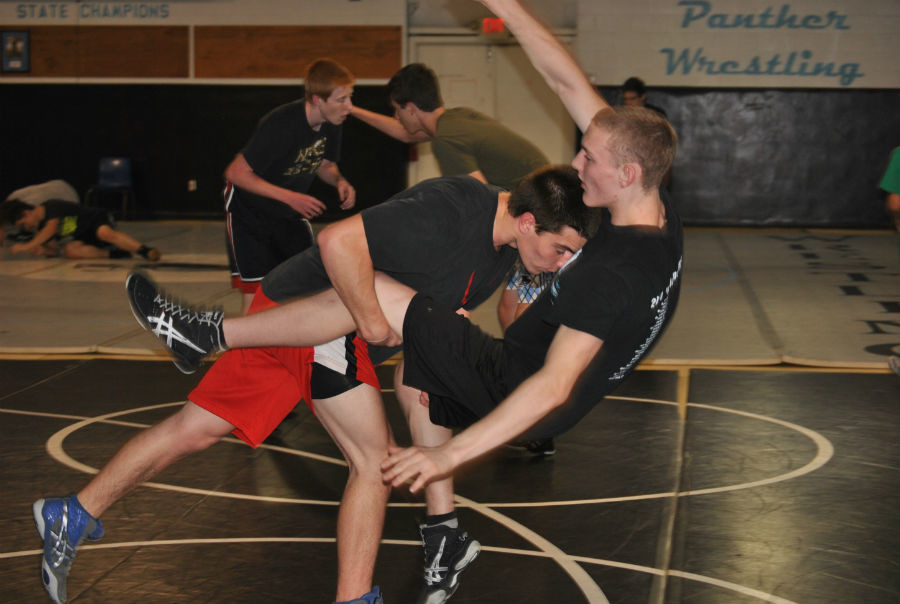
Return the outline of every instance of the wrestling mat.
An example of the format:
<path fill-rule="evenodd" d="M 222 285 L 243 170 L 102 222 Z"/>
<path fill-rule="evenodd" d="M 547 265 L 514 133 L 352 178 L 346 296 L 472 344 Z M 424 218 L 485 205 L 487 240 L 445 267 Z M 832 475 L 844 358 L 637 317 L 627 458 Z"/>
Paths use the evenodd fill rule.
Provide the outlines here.
<path fill-rule="evenodd" d="M 733 230 L 689 229 L 685 235 L 684 280 L 679 308 L 671 324 L 645 365 L 774 365 L 786 363 L 808 366 L 885 369 L 887 356 L 900 353 L 900 243 L 895 233 L 882 231 Z M 123 230 L 163 252 L 162 262 L 153 264 L 140 259 L 79 261 L 11 256 L 7 249 L 0 249 L 0 353 L 34 355 L 86 353 L 165 356 L 161 346 L 135 323 L 125 295 L 124 280 L 128 272 L 140 267 L 175 295 L 196 304 L 224 306 L 228 314 L 239 314 L 241 297 L 231 289 L 224 243 L 224 225 L 220 222 L 127 222 L 120 225 Z M 474 321 L 499 336 L 495 312 L 498 295 L 471 315 Z"/>

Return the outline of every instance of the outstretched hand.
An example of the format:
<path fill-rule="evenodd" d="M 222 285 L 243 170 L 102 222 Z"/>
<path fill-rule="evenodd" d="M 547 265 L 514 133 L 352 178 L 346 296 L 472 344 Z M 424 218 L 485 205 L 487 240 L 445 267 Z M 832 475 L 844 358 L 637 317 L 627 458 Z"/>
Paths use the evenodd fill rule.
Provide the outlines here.
<path fill-rule="evenodd" d="M 381 466 L 384 483 L 390 483 L 393 487 L 397 487 L 408 481 L 412 481 L 410 488 L 410 493 L 416 493 L 432 481 L 444 478 L 450 475 L 454 468 L 451 458 L 441 447 L 420 447 L 415 446 L 407 448 L 391 447 L 389 451 L 389 457 L 382 462 Z"/>

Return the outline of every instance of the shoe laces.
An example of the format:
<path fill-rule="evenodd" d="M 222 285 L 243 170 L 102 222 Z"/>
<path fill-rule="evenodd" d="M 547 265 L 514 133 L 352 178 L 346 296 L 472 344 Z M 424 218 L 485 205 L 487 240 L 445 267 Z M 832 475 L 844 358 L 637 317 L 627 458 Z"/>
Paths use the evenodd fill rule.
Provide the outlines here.
<path fill-rule="evenodd" d="M 431 585 L 441 582 L 449 567 L 440 565 L 441 560 L 447 540 L 447 535 L 442 535 L 440 544 L 429 562 L 429 553 L 427 543 L 425 547 L 425 554 L 424 577 L 426 584 Z"/>
<path fill-rule="evenodd" d="M 166 296 L 161 293 L 157 293 L 154 302 L 157 305 L 165 312 L 170 313 L 173 317 L 188 323 L 192 322 L 217 324 L 221 319 L 223 312 L 221 308 L 207 309 L 200 309 L 194 308 L 176 299 Z"/>

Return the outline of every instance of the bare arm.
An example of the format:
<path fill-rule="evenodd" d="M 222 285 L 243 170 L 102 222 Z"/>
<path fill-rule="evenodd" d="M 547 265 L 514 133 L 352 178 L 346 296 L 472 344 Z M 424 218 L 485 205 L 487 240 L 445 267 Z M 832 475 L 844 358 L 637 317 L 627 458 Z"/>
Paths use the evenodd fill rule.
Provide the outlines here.
<path fill-rule="evenodd" d="M 457 467 L 499 446 L 525 431 L 567 400 L 578 378 L 602 346 L 602 339 L 561 325 L 551 344 L 543 368 L 526 380 L 489 414 L 439 447 L 431 448 L 412 447 L 400 450 L 394 449 L 391 456 L 382 464 L 383 478 L 397 487 L 407 480 L 414 480 L 410 490 L 416 492 L 429 482 L 448 476 Z"/>
<path fill-rule="evenodd" d="M 354 105 L 351 111 L 351 115 L 389 136 L 402 142 L 411 143 L 424 142 L 429 140 L 429 137 L 423 132 L 413 135 L 409 134 L 400 122 L 392 117 L 358 107 Z"/>
<path fill-rule="evenodd" d="M 242 154 L 238 154 L 225 170 L 225 178 L 239 187 L 256 194 L 285 203 L 306 218 L 312 218 L 322 213 L 325 209 L 325 204 L 311 196 L 286 189 L 273 184 L 263 179 L 255 173 Z"/>
<path fill-rule="evenodd" d="M 478 0 L 485 6 L 504 20 L 521 45 L 535 68 L 542 76 L 553 91 L 558 95 L 579 128 L 584 132 L 597 112 L 609 106 L 597 92 L 572 56 L 547 28 L 515 0 Z"/>
<path fill-rule="evenodd" d="M 479 170 L 475 170 L 467 175 L 476 179 L 485 184 L 489 184 L 485 175 Z"/>
<path fill-rule="evenodd" d="M 373 344 L 386 345 L 395 345 L 400 343 L 400 339 L 392 330 L 380 306 L 375 292 L 374 279 L 374 267 L 370 256 L 368 244 L 361 215 L 356 215 L 326 227 L 319 235 L 318 240 L 322 260 L 333 286 L 356 323 L 360 337 Z"/>
<path fill-rule="evenodd" d="M 317 171 L 317 176 L 323 181 L 335 187 L 337 190 L 341 201 L 340 208 L 346 210 L 355 206 L 356 194 L 354 187 L 343 176 L 340 172 L 337 164 L 327 159 L 323 159 Z"/>
<path fill-rule="evenodd" d="M 30 241 L 21 243 L 14 244 L 10 249 L 11 252 L 16 253 L 32 251 L 37 249 L 52 238 L 58 230 L 60 221 L 58 217 L 47 220 L 45 224 L 34 236 Z"/>

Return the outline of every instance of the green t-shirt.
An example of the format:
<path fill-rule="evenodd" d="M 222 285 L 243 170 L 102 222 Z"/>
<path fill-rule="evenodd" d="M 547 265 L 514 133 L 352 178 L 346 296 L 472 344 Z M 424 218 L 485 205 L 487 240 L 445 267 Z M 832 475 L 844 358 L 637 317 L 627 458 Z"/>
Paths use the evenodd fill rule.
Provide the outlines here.
<path fill-rule="evenodd" d="M 900 194 L 900 146 L 893 150 L 889 164 L 879 186 L 885 191 L 896 194 Z"/>
<path fill-rule="evenodd" d="M 550 163 L 544 154 L 533 144 L 494 119 L 469 108 L 457 107 L 445 111 L 438 119 L 432 148 L 443 176 L 448 176 L 468 174 L 478 170 L 484 174 L 489 183 L 510 190 L 526 175 L 536 169 Z"/>

